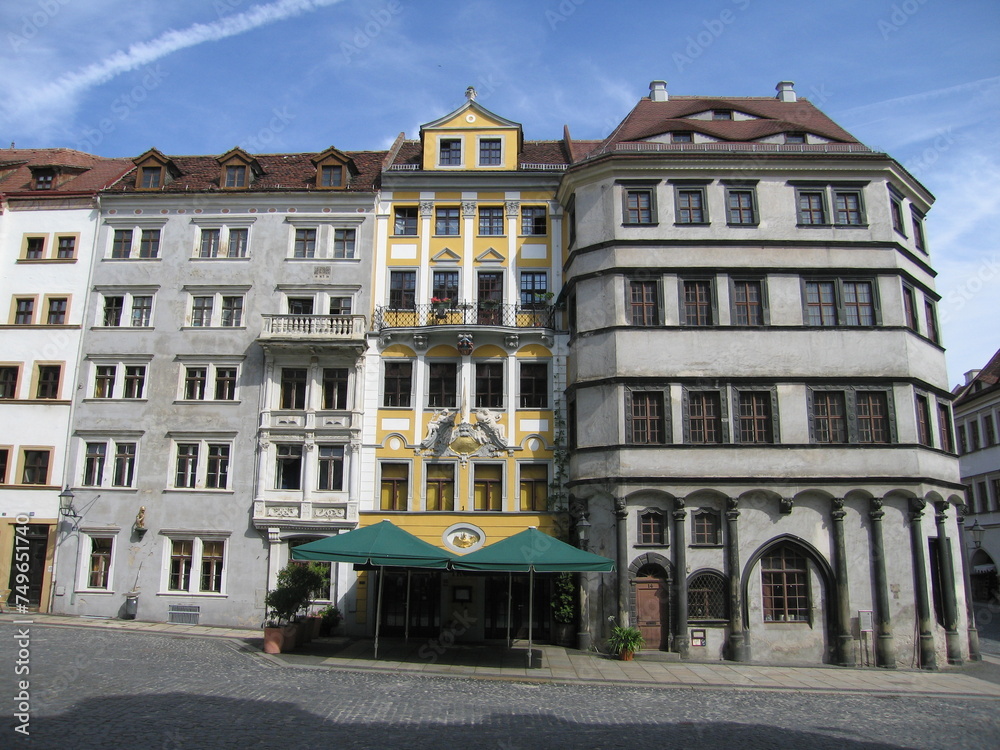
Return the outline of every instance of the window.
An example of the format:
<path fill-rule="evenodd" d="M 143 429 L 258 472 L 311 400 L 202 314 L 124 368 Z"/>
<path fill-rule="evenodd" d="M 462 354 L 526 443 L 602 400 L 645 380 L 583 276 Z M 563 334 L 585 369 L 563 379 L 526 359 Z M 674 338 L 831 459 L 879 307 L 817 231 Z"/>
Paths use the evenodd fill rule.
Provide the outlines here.
<path fill-rule="evenodd" d="M 49 468 L 50 454 L 50 450 L 26 449 L 23 453 L 23 462 L 22 479 L 21 483 L 25 485 L 47 485 Z"/>
<path fill-rule="evenodd" d="M 295 230 L 293 253 L 293 258 L 314 258 L 316 247 L 316 229 L 312 228 L 300 228 Z"/>
<path fill-rule="evenodd" d="M 0 399 L 13 399 L 17 397 L 17 387 L 20 367 L 15 365 L 0 366 Z"/>
<path fill-rule="evenodd" d="M 922 445 L 930 447 L 933 445 L 931 437 L 930 412 L 929 401 L 928 396 L 917 394 L 915 400 L 917 427 L 917 436 L 918 442 Z"/>
<path fill-rule="evenodd" d="M 226 167 L 225 180 L 225 187 L 230 188 L 241 188 L 246 186 L 246 179 L 247 167 L 244 165 L 231 165 Z"/>
<path fill-rule="evenodd" d="M 35 303 L 35 298 L 16 298 L 15 303 L 14 325 L 29 325 L 33 324 L 33 315 Z"/>
<path fill-rule="evenodd" d="M 409 477 L 409 465 L 405 463 L 391 463 L 385 462 L 380 465 L 381 478 L 380 483 L 380 510 L 403 511 L 407 510 Z"/>
<path fill-rule="evenodd" d="M 475 401 L 476 407 L 485 408 L 504 408 L 504 362 L 478 362 L 475 369 Z"/>
<path fill-rule="evenodd" d="M 502 144 L 501 139 L 495 138 L 484 138 L 480 140 L 480 151 L 479 162 L 480 166 L 497 166 L 502 165 Z"/>
<path fill-rule="evenodd" d="M 383 405 L 387 407 L 409 407 L 411 403 L 412 379 L 412 362 L 393 362 L 385 361 L 384 366 L 384 384 Z"/>
<path fill-rule="evenodd" d="M 280 383 L 280 392 L 279 409 L 305 410 L 307 381 L 307 368 L 281 368 Z"/>
<path fill-rule="evenodd" d="M 693 143 L 693 132 L 673 132 L 671 135 L 671 143 Z"/>
<path fill-rule="evenodd" d="M 988 447 L 996 445 L 996 435 L 994 422 L 992 414 L 988 413 L 983 415 L 984 435 L 984 447 Z"/>
<path fill-rule="evenodd" d="M 889 192 L 891 218 L 892 226 L 895 232 L 905 237 L 905 229 L 904 225 L 902 197 L 890 187 Z"/>
<path fill-rule="evenodd" d="M 329 315 L 350 315 L 352 312 L 352 297 L 330 297 Z"/>
<path fill-rule="evenodd" d="M 299 444 L 277 444 L 276 449 L 276 460 L 275 489 L 286 490 L 300 490 L 302 486 L 302 466 L 303 446 Z"/>
<path fill-rule="evenodd" d="M 128 399 L 139 399 L 143 398 L 146 373 L 146 365 L 126 365 L 123 384 L 123 398 Z"/>
<path fill-rule="evenodd" d="M 744 444 L 751 443 L 765 444 L 774 442 L 773 396 L 770 391 L 740 391 L 737 396 L 738 408 L 738 426 L 737 433 L 739 442 Z"/>
<path fill-rule="evenodd" d="M 38 365 L 38 376 L 36 394 L 36 399 L 58 399 L 61 374 L 61 365 Z"/>
<path fill-rule="evenodd" d="M 628 441 L 633 444 L 647 445 L 654 444 L 665 444 L 667 440 L 666 432 L 665 401 L 663 392 L 657 391 L 634 391 L 630 394 L 629 433 Z"/>
<path fill-rule="evenodd" d="M 435 212 L 435 234 L 445 236 L 457 236 L 460 234 L 459 221 L 459 208 L 437 208 Z"/>
<path fill-rule="evenodd" d="M 723 575 L 713 572 L 705 572 L 693 576 L 688 583 L 688 619 L 694 621 L 721 621 L 727 619 L 727 608 L 728 588 L 726 579 Z"/>
<path fill-rule="evenodd" d="M 684 306 L 683 313 L 683 324 L 691 326 L 707 326 L 715 324 L 713 297 L 711 280 L 704 279 L 700 280 L 682 280 Z"/>
<path fill-rule="evenodd" d="M 216 367 L 214 396 L 215 400 L 235 400 L 235 396 L 237 376 L 237 367 Z"/>
<path fill-rule="evenodd" d="M 214 297 L 210 296 L 194 296 L 192 300 L 191 326 L 195 327 L 207 327 L 211 326 L 214 301 Z"/>
<path fill-rule="evenodd" d="M 958 453 L 961 455 L 968 453 L 968 444 L 966 434 L 966 430 L 964 425 L 957 425 L 956 432 L 958 440 Z"/>
<path fill-rule="evenodd" d="M 205 484 L 206 488 L 215 489 L 225 489 L 228 485 L 230 446 L 226 444 L 210 444 L 208 446 Z"/>
<path fill-rule="evenodd" d="M 398 310 L 411 310 L 415 309 L 416 300 L 415 296 L 416 280 L 416 271 L 391 271 L 390 275 L 389 294 L 389 307 Z"/>
<path fill-rule="evenodd" d="M 88 568 L 88 575 L 86 587 L 92 589 L 109 590 L 111 564 L 113 551 L 113 537 L 95 537 L 90 537 L 89 563 Z"/>
<path fill-rule="evenodd" d="M 185 368 L 183 396 L 184 400 L 203 400 L 206 396 L 206 387 L 208 370 L 207 366 L 190 366 Z"/>
<path fill-rule="evenodd" d="M 140 237 L 139 258 L 150 259 L 158 257 L 161 230 L 157 229 L 142 229 Z"/>
<path fill-rule="evenodd" d="M 228 488 L 228 480 L 230 469 L 231 444 L 227 442 L 217 442 L 210 439 L 201 439 L 188 441 L 177 441 L 176 452 L 174 487 L 186 489 L 206 489 L 223 490 Z"/>
<path fill-rule="evenodd" d="M 825 192 L 821 190 L 814 191 L 810 190 L 800 190 L 798 194 L 798 225 L 824 225 L 828 223 L 826 214 L 825 201 Z"/>
<path fill-rule="evenodd" d="M 545 206 L 522 206 L 521 211 L 521 235 L 545 235 L 547 232 L 547 221 L 546 216 L 547 212 Z"/>
<path fill-rule="evenodd" d="M 192 594 L 220 594 L 225 592 L 225 564 L 226 542 L 221 539 L 194 537 L 186 539 L 167 539 L 169 554 L 167 559 L 166 580 L 167 591 L 177 591 Z"/>
<path fill-rule="evenodd" d="M 807 142 L 805 133 L 797 132 L 789 132 L 785 134 L 785 144 L 804 144 Z"/>
<path fill-rule="evenodd" d="M 432 297 L 441 300 L 448 300 L 453 307 L 457 302 L 459 294 L 459 273 L 457 270 L 439 271 L 433 271 L 432 282 Z"/>
<path fill-rule="evenodd" d="M 394 235 L 401 236 L 417 236 L 418 207 L 396 207 L 394 211 Z"/>
<path fill-rule="evenodd" d="M 735 279 L 731 281 L 732 315 L 732 321 L 735 326 L 759 326 L 764 325 L 764 312 L 762 284 L 760 280 Z"/>
<path fill-rule="evenodd" d="M 195 328 L 216 327 L 242 327 L 243 321 L 244 296 L 240 294 L 227 294 L 223 292 L 192 292 L 192 299 L 190 326 Z"/>
<path fill-rule="evenodd" d="M 969 445 L 969 452 L 973 452 L 980 449 L 980 436 L 978 420 L 974 419 L 968 423 Z"/>
<path fill-rule="evenodd" d="M 201 236 L 199 257 L 204 258 L 215 258 L 219 256 L 221 241 L 221 229 L 201 229 Z"/>
<path fill-rule="evenodd" d="M 625 224 L 654 224 L 654 194 L 652 189 L 626 189 L 625 194 Z"/>
<path fill-rule="evenodd" d="M 804 280 L 806 325 L 815 326 L 874 326 L 878 323 L 873 281 L 863 281 L 841 280 Z"/>
<path fill-rule="evenodd" d="M 176 466 L 174 486 L 180 488 L 192 488 L 196 487 L 199 445 L 195 443 L 179 443 L 176 447 Z"/>
<path fill-rule="evenodd" d="M 850 388 L 845 390 L 809 389 L 809 406 L 812 429 L 812 441 L 818 443 L 886 444 L 895 441 L 894 414 L 889 389 L 856 389 Z"/>
<path fill-rule="evenodd" d="M 115 229 L 113 233 L 111 257 L 117 259 L 124 259 L 130 257 L 133 237 L 133 230 L 129 229 Z"/>
<path fill-rule="evenodd" d="M 915 291 L 910 287 L 904 285 L 902 289 L 903 295 L 905 324 L 911 331 L 918 332 L 916 313 Z"/>
<path fill-rule="evenodd" d="M 521 271 L 520 276 L 520 306 L 524 309 L 545 309 L 547 302 L 545 298 L 548 292 L 548 276 L 546 271 Z"/>
<path fill-rule="evenodd" d="M 853 190 L 843 190 L 833 189 L 836 225 L 862 226 L 865 222 L 862 199 L 862 192 Z"/>
<path fill-rule="evenodd" d="M 810 604 L 808 571 L 805 558 L 788 545 L 782 545 L 766 553 L 761 559 L 761 576 L 763 603 L 764 622 L 808 622 L 810 618 Z"/>
<path fill-rule="evenodd" d="M 248 257 L 249 243 L 248 245 L 249 233 L 249 228 L 230 228 L 227 253 L 229 258 L 243 258 Z"/>
<path fill-rule="evenodd" d="M 160 187 L 162 167 L 150 167 L 146 166 L 141 169 L 140 187 L 144 189 L 154 189 Z"/>
<path fill-rule="evenodd" d="M 321 169 L 321 186 L 327 188 L 343 186 L 343 165 L 323 165 Z"/>
<path fill-rule="evenodd" d="M 548 365 L 544 362 L 520 362 L 520 408 L 541 409 L 548 408 L 549 398 L 549 388 Z"/>
<path fill-rule="evenodd" d="M 147 328 L 151 325 L 153 313 L 153 296 L 149 294 L 140 294 L 127 292 L 119 294 L 104 294 L 101 315 L 101 325 L 111 328 L 127 327 L 136 328 Z M 126 309 L 129 314 L 125 316 Z"/>
<path fill-rule="evenodd" d="M 340 259 L 351 259 L 355 257 L 355 244 L 356 230 L 352 228 L 334 228 L 334 240 L 333 257 Z"/>
<path fill-rule="evenodd" d="M 86 448 L 84 464 L 84 471 L 82 481 L 83 486 L 100 486 L 103 480 L 106 457 L 107 444 L 103 442 L 86 443 Z"/>
<path fill-rule="evenodd" d="M 915 210 L 911 208 L 911 223 L 913 231 L 914 245 L 919 251 L 926 253 L 926 246 L 923 227 L 923 223 L 924 217 Z"/>
<path fill-rule="evenodd" d="M 727 223 L 733 225 L 754 226 L 758 224 L 754 190 L 742 188 L 741 189 L 729 188 L 727 192 Z"/>
<path fill-rule="evenodd" d="M 548 489 L 549 485 L 548 466 L 544 464 L 520 464 L 520 497 L 519 506 L 521 511 L 528 512 L 542 512 L 548 510 Z"/>
<path fill-rule="evenodd" d="M 847 431 L 845 397 L 844 392 L 827 391 L 814 393 L 813 402 L 814 406 L 813 427 L 813 441 L 821 443 L 842 443 L 847 442 Z"/>
<path fill-rule="evenodd" d="M 665 517 L 663 512 L 658 510 L 646 510 L 639 514 L 638 544 L 643 545 L 663 545 L 666 543 L 665 534 Z"/>
<path fill-rule="evenodd" d="M 99 365 L 95 367 L 95 382 L 93 396 L 95 398 L 113 398 L 115 383 L 117 379 L 117 366 L 113 365 Z"/>
<path fill-rule="evenodd" d="M 35 169 L 33 173 L 35 190 L 52 190 L 54 185 L 55 171 L 51 169 Z"/>
<path fill-rule="evenodd" d="M 66 322 L 68 299 L 64 298 L 48 298 L 48 309 L 46 321 L 47 325 L 64 325 Z"/>
<path fill-rule="evenodd" d="M 504 209 L 501 207 L 479 207 L 479 235 L 497 236 L 501 236 L 505 234 L 504 227 Z"/>
<path fill-rule="evenodd" d="M 694 444 L 716 444 L 724 442 L 722 428 L 722 406 L 720 393 L 716 391 L 695 391 L 687 393 L 687 434 L 688 442 Z"/>
<path fill-rule="evenodd" d="M 456 406 L 457 390 L 457 364 L 453 362 L 431 362 L 428 366 L 428 389 L 427 406 L 437 408 Z"/>
<path fill-rule="evenodd" d="M 733 120 L 733 115 L 732 111 L 728 110 L 714 110 L 712 113 L 712 120 Z"/>
<path fill-rule="evenodd" d="M 129 442 L 116 442 L 112 480 L 112 486 L 121 487 L 129 487 L 133 486 L 136 455 L 136 444 Z"/>
<path fill-rule="evenodd" d="M 474 472 L 473 491 L 474 511 L 502 511 L 502 474 L 503 466 L 498 464 L 475 464 L 473 468 Z"/>
<path fill-rule="evenodd" d="M 441 139 L 439 142 L 439 166 L 461 166 L 462 162 L 462 143 L 461 139 Z"/>
<path fill-rule="evenodd" d="M 317 447 L 319 467 L 317 491 L 342 491 L 344 475 L 344 446 L 321 445 Z"/>
<path fill-rule="evenodd" d="M 71 259 L 75 258 L 76 240 L 76 236 L 59 236 L 57 239 L 57 259 Z"/>
<path fill-rule="evenodd" d="M 223 327 L 238 327 L 242 325 L 243 303 L 243 296 L 222 296 L 222 314 L 221 323 Z"/>
<path fill-rule="evenodd" d="M 630 280 L 629 285 L 629 321 L 631 325 L 640 326 L 654 326 L 660 324 L 659 295 L 659 282 L 655 280 Z"/>
<path fill-rule="evenodd" d="M 323 396 L 322 409 L 343 410 L 348 409 L 348 391 L 349 377 L 348 368 L 323 368 Z"/>
<path fill-rule="evenodd" d="M 925 301 L 925 318 L 927 338 L 936 343 L 940 343 L 939 333 L 937 323 L 935 306 L 933 302 Z"/>
<path fill-rule="evenodd" d="M 133 486 L 137 443 L 128 441 L 110 441 L 112 462 L 108 465 L 109 445 L 108 441 L 86 442 L 85 449 L 82 482 L 84 486 L 100 487 L 105 486 L 129 488 Z"/>
<path fill-rule="evenodd" d="M 28 260 L 42 260 L 44 257 L 45 241 L 45 237 L 27 237 L 23 259 Z"/>
<path fill-rule="evenodd" d="M 692 514 L 692 532 L 691 541 L 692 545 L 701 545 L 716 546 L 721 545 L 721 519 L 719 513 L 711 509 L 697 509 Z"/>
<path fill-rule="evenodd" d="M 857 407 L 856 413 L 859 435 L 859 443 L 886 443 L 890 442 L 887 393 L 878 391 L 858 391 L 856 403 Z"/>
<path fill-rule="evenodd" d="M 0 484 L 6 484 L 8 481 L 8 471 L 10 455 L 10 449 L 5 447 L 6 448 L 0 448 Z"/>
<path fill-rule="evenodd" d="M 939 442 L 941 449 L 950 452 L 954 452 L 954 443 L 952 435 L 951 412 L 947 404 L 938 404 L 938 416 Z"/>
<path fill-rule="evenodd" d="M 676 189 L 676 224 L 708 224 L 708 219 L 705 192 L 704 188 L 684 188 Z"/>
<path fill-rule="evenodd" d="M 425 511 L 455 511 L 455 463 L 426 463 L 425 468 L 426 475 L 425 496 Z"/>

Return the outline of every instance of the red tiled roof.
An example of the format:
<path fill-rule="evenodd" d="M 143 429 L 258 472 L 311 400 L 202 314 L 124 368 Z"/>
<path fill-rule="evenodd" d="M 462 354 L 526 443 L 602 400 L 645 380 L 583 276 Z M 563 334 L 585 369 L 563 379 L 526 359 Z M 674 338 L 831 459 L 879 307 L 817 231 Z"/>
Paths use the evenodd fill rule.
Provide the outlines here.
<path fill-rule="evenodd" d="M 263 172 L 253 182 L 250 190 L 315 190 L 317 168 L 313 161 L 317 153 L 295 153 L 291 154 L 257 154 L 255 157 Z M 180 174 L 158 191 L 165 193 L 220 190 L 221 169 L 217 156 L 166 156 Z M 353 161 L 359 172 L 350 181 L 348 191 L 371 191 L 375 189 L 381 170 L 381 163 L 387 152 L 383 151 L 342 152 Z M 123 177 L 114 187 L 115 191 L 128 192 L 135 191 L 133 173 Z"/>
<path fill-rule="evenodd" d="M 0 192 L 9 194 L 27 192 L 36 193 L 40 196 L 52 194 L 97 192 L 111 184 L 134 166 L 130 159 L 105 158 L 66 148 L 44 149 L 0 149 L 0 174 L 11 168 L 9 173 L 0 178 Z M 68 170 L 51 190 L 35 191 L 31 167 L 64 167 Z"/>
<path fill-rule="evenodd" d="M 957 406 L 963 402 L 979 395 L 983 390 L 995 388 L 1000 382 L 1000 350 L 998 350 L 973 380 L 969 383 L 956 389 L 957 395 L 955 405 Z M 976 383 L 980 384 L 977 389 Z"/>
<path fill-rule="evenodd" d="M 663 133 L 679 131 L 697 131 L 725 141 L 746 142 L 784 132 L 809 132 L 837 142 L 859 143 L 851 134 L 841 128 L 807 100 L 801 99 L 795 102 L 782 102 L 774 98 L 750 97 L 707 98 L 681 96 L 662 102 L 655 102 L 647 97 L 642 98 L 615 130 L 601 145 L 602 149 L 613 143 L 643 140 Z M 687 119 L 691 115 L 710 110 L 731 110 L 757 116 L 757 120 L 709 120 Z"/>

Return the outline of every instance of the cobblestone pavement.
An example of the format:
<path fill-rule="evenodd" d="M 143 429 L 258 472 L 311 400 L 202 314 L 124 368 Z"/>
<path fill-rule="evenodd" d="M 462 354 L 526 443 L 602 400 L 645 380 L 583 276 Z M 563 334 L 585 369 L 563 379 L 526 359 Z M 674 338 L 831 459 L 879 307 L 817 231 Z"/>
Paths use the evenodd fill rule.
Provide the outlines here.
<path fill-rule="evenodd" d="M 19 651 L 14 624 L 0 622 L 0 693 L 5 699 L 0 748 L 166 748 L 431 748 L 476 746 L 477 750 L 513 750 L 517 748 L 742 748 L 807 748 L 811 750 L 855 750 L 859 748 L 965 748 L 983 750 L 1000 746 L 1000 722 L 995 699 L 776 692 L 746 689 L 676 688 L 544 684 L 282 667 L 226 638 L 186 638 L 150 633 L 33 625 L 30 629 L 30 741 L 14 731 L 17 689 L 15 669 Z"/>

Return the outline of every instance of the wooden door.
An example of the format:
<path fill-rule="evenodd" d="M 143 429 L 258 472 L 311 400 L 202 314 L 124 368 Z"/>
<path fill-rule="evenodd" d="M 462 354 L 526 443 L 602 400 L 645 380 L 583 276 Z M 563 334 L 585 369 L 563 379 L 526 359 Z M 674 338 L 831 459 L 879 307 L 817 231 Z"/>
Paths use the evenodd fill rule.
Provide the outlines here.
<path fill-rule="evenodd" d="M 657 578 L 645 578 L 635 580 L 637 622 L 636 623 L 645 641 L 645 648 L 664 649 L 668 647 L 670 631 L 669 624 L 669 590 L 665 581 Z"/>

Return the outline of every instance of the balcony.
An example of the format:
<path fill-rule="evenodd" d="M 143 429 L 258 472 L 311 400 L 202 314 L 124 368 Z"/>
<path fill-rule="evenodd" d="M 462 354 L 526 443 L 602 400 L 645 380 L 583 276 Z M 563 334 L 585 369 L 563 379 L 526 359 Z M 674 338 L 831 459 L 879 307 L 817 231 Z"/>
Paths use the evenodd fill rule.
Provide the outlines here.
<path fill-rule="evenodd" d="M 460 303 L 451 307 L 435 304 L 421 304 L 408 308 L 376 307 L 372 328 L 378 331 L 395 328 L 409 328 L 451 326 L 473 327 L 482 326 L 524 329 L 537 328 L 555 328 L 554 307 L 547 304 L 526 306 L 486 302 L 476 303 Z"/>
<path fill-rule="evenodd" d="M 262 315 L 262 329 L 258 340 L 263 344 L 294 345 L 298 344 L 313 345 L 321 344 L 365 347 L 365 317 L 361 315 L 303 315 L 283 314 L 281 315 Z"/>

